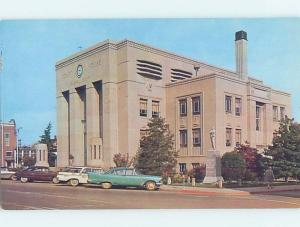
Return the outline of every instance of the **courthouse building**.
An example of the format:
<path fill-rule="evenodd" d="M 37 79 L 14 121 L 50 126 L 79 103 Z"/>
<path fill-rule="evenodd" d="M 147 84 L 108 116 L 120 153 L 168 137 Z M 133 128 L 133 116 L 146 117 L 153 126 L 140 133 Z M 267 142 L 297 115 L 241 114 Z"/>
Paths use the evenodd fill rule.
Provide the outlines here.
<path fill-rule="evenodd" d="M 286 115 L 291 117 L 291 96 L 287 93 L 272 89 L 261 81 L 250 76 L 247 72 L 247 32 L 240 31 L 235 34 L 236 58 L 236 71 L 232 71 L 201 62 L 150 46 L 127 40 L 116 42 L 109 40 L 102 42 L 57 62 L 56 67 L 57 127 L 58 166 L 68 166 L 71 160 L 74 165 L 100 166 L 106 168 L 114 166 L 113 157 L 116 153 L 128 153 L 131 157 L 138 151 L 140 137 L 147 133 L 147 123 L 150 118 L 160 116 L 166 119 L 175 140 L 175 149 L 179 151 L 178 164 L 177 169 L 181 171 L 197 166 L 205 162 L 207 153 L 211 146 L 209 132 L 213 127 L 216 131 L 216 150 L 222 153 L 232 151 L 237 144 L 249 143 L 251 147 L 261 149 L 271 144 L 275 129 L 278 128 L 280 119 Z"/>

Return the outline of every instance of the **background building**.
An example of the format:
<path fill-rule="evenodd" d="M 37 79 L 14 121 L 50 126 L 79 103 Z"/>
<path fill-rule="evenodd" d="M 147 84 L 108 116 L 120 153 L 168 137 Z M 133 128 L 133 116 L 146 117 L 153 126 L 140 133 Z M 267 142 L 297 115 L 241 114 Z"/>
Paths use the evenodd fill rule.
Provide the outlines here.
<path fill-rule="evenodd" d="M 14 155 L 16 147 L 16 125 L 14 120 L 11 120 L 7 123 L 0 123 L 0 142 L 1 166 L 4 166 L 13 167 L 15 162 L 15 155 Z"/>
<path fill-rule="evenodd" d="M 74 165 L 86 165 L 108 167 L 113 166 L 113 155 L 117 153 L 128 153 L 132 157 L 138 150 L 140 137 L 146 133 L 148 120 L 152 117 L 160 116 L 166 119 L 175 138 L 175 149 L 179 151 L 178 167 L 180 171 L 205 163 L 207 151 L 211 148 L 209 132 L 212 128 L 216 128 L 216 149 L 222 153 L 233 150 L 236 144 L 248 142 L 252 147 L 263 148 L 271 143 L 274 131 L 278 127 L 280 118 L 291 115 L 291 102 L 289 94 L 275 90 L 247 74 L 247 33 L 239 30 L 236 34 L 236 68 L 235 72 L 201 62 L 172 53 L 128 40 L 117 42 L 108 40 L 86 49 L 56 63 L 57 99 L 57 128 L 58 166 L 68 166 L 72 157 Z"/>

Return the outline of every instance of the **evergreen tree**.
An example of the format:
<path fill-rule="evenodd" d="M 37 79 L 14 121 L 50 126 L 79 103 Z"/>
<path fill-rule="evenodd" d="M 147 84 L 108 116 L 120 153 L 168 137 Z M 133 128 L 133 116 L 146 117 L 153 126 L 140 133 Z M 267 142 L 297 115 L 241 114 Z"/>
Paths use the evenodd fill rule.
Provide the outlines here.
<path fill-rule="evenodd" d="M 148 131 L 147 135 L 141 138 L 140 143 L 140 147 L 136 156 L 134 164 L 135 168 L 139 170 L 143 174 L 155 175 L 166 176 L 174 172 L 177 161 L 177 153 L 173 147 L 173 136 L 170 132 L 168 126 L 163 118 L 152 118 L 148 124 Z"/>
<path fill-rule="evenodd" d="M 51 133 L 52 125 L 50 121 L 48 124 L 48 125 L 44 131 L 44 134 L 40 136 L 39 144 L 40 143 L 48 144 L 47 145 L 48 149 L 48 151 L 51 145 Z"/>
<path fill-rule="evenodd" d="M 56 136 L 54 136 L 54 139 L 51 139 L 51 135 L 52 125 L 50 121 L 48 124 L 48 125 L 44 131 L 44 134 L 40 136 L 39 144 L 40 143 L 42 143 L 47 144 L 48 152 L 48 161 L 50 166 L 55 166 L 56 159 L 57 157 L 55 153 L 57 151 L 56 148 Z"/>
<path fill-rule="evenodd" d="M 300 124 L 297 123 L 292 119 L 285 117 L 285 119 L 281 121 L 279 129 L 276 133 L 277 134 L 273 139 L 273 145 L 268 148 L 265 152 L 266 157 L 265 164 L 273 167 L 275 177 L 284 177 L 286 181 L 289 176 L 298 177 L 300 174 Z"/>
<path fill-rule="evenodd" d="M 246 168 L 246 163 L 242 155 L 239 153 L 235 151 L 231 152 L 228 152 L 223 155 L 222 158 L 221 163 L 222 161 L 222 175 L 225 180 L 229 180 L 229 181 L 242 179 L 244 176 Z"/>

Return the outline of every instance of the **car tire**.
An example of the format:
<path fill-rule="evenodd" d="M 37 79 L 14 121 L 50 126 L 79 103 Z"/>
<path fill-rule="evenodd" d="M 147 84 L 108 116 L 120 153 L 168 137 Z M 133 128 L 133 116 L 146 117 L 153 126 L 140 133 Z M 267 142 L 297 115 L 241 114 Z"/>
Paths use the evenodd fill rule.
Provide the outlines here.
<path fill-rule="evenodd" d="M 27 183 L 29 181 L 28 178 L 24 177 L 21 177 L 20 180 L 22 183 Z"/>
<path fill-rule="evenodd" d="M 149 181 L 147 182 L 146 182 L 145 186 L 146 190 L 151 191 L 157 190 L 156 189 L 156 183 L 153 181 Z"/>
<path fill-rule="evenodd" d="M 110 189 L 112 186 L 112 184 L 108 182 L 105 182 L 101 184 L 102 188 L 105 189 Z"/>
<path fill-rule="evenodd" d="M 71 186 L 75 187 L 79 185 L 79 180 L 77 179 L 72 179 L 69 181 Z"/>
<path fill-rule="evenodd" d="M 14 181 L 17 181 L 17 176 L 16 175 L 12 175 L 10 179 Z"/>
<path fill-rule="evenodd" d="M 58 184 L 59 182 L 58 178 L 56 177 L 55 176 L 52 180 L 53 185 L 54 184 Z"/>

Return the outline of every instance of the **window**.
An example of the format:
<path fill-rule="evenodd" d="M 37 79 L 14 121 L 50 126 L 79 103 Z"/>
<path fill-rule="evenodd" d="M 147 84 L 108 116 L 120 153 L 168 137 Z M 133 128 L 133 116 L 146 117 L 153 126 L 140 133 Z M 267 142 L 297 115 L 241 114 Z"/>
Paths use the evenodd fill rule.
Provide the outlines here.
<path fill-rule="evenodd" d="M 231 113 L 232 111 L 231 104 L 232 106 L 232 97 L 231 96 L 227 96 L 226 94 L 225 99 L 225 112 L 227 113 Z"/>
<path fill-rule="evenodd" d="M 158 117 L 159 117 L 159 101 L 152 101 L 152 116 L 153 118 Z"/>
<path fill-rule="evenodd" d="M 273 135 L 273 139 L 278 136 L 278 133 L 274 132 Z"/>
<path fill-rule="evenodd" d="M 185 172 L 187 170 L 186 167 L 186 163 L 179 163 L 179 171 L 181 172 Z"/>
<path fill-rule="evenodd" d="M 126 175 L 129 176 L 136 175 L 134 173 L 134 169 L 126 169 Z"/>
<path fill-rule="evenodd" d="M 237 116 L 241 116 L 242 102 L 241 98 L 235 98 L 235 115 Z"/>
<path fill-rule="evenodd" d="M 260 106 L 256 106 L 256 131 L 260 131 L 261 129 L 261 107 Z"/>
<path fill-rule="evenodd" d="M 200 96 L 196 96 L 198 97 L 194 97 L 193 96 L 192 101 L 193 115 L 199 115 L 200 113 Z"/>
<path fill-rule="evenodd" d="M 278 119 L 278 106 L 273 106 L 273 121 L 277 121 Z"/>
<path fill-rule="evenodd" d="M 200 167 L 200 163 L 192 163 L 193 170 L 194 169 L 199 168 Z"/>
<path fill-rule="evenodd" d="M 200 128 L 196 128 L 198 129 L 193 129 L 193 133 L 192 131 L 193 137 L 193 145 L 194 147 L 198 147 L 201 146 L 201 132 Z"/>
<path fill-rule="evenodd" d="M 187 130 L 180 130 L 180 147 L 187 147 Z"/>
<path fill-rule="evenodd" d="M 283 120 L 284 120 L 285 114 L 285 108 L 284 107 L 280 107 L 280 119 Z"/>
<path fill-rule="evenodd" d="M 39 152 L 39 161 L 41 161 L 41 155 L 42 157 L 41 151 L 40 149 Z"/>
<path fill-rule="evenodd" d="M 11 151 L 6 151 L 6 157 L 12 157 L 13 156 L 13 152 Z"/>
<path fill-rule="evenodd" d="M 147 117 L 147 99 L 140 99 L 140 116 L 142 116 Z"/>
<path fill-rule="evenodd" d="M 101 159 L 101 147 L 102 146 L 98 145 L 99 150 L 98 151 L 99 155 L 99 159 Z"/>
<path fill-rule="evenodd" d="M 141 139 L 146 136 L 147 136 L 148 132 L 148 130 L 144 129 L 140 129 L 140 139 Z"/>
<path fill-rule="evenodd" d="M 241 143 L 241 129 L 236 129 L 235 132 L 235 138 L 236 146 L 239 146 Z"/>
<path fill-rule="evenodd" d="M 94 145 L 94 159 L 96 159 L 96 145 Z"/>
<path fill-rule="evenodd" d="M 232 129 L 230 128 L 226 128 L 226 146 L 231 146 L 232 142 Z"/>
<path fill-rule="evenodd" d="M 187 101 L 188 100 L 184 99 L 179 101 L 180 105 L 180 116 L 186 116 L 187 114 Z"/>
<path fill-rule="evenodd" d="M 5 146 L 10 146 L 10 133 L 4 133 L 4 142 Z"/>
<path fill-rule="evenodd" d="M 43 150 L 43 160 L 47 160 L 45 158 L 45 150 Z"/>
<path fill-rule="evenodd" d="M 118 169 L 114 171 L 114 174 L 117 175 L 125 175 L 125 169 Z"/>

